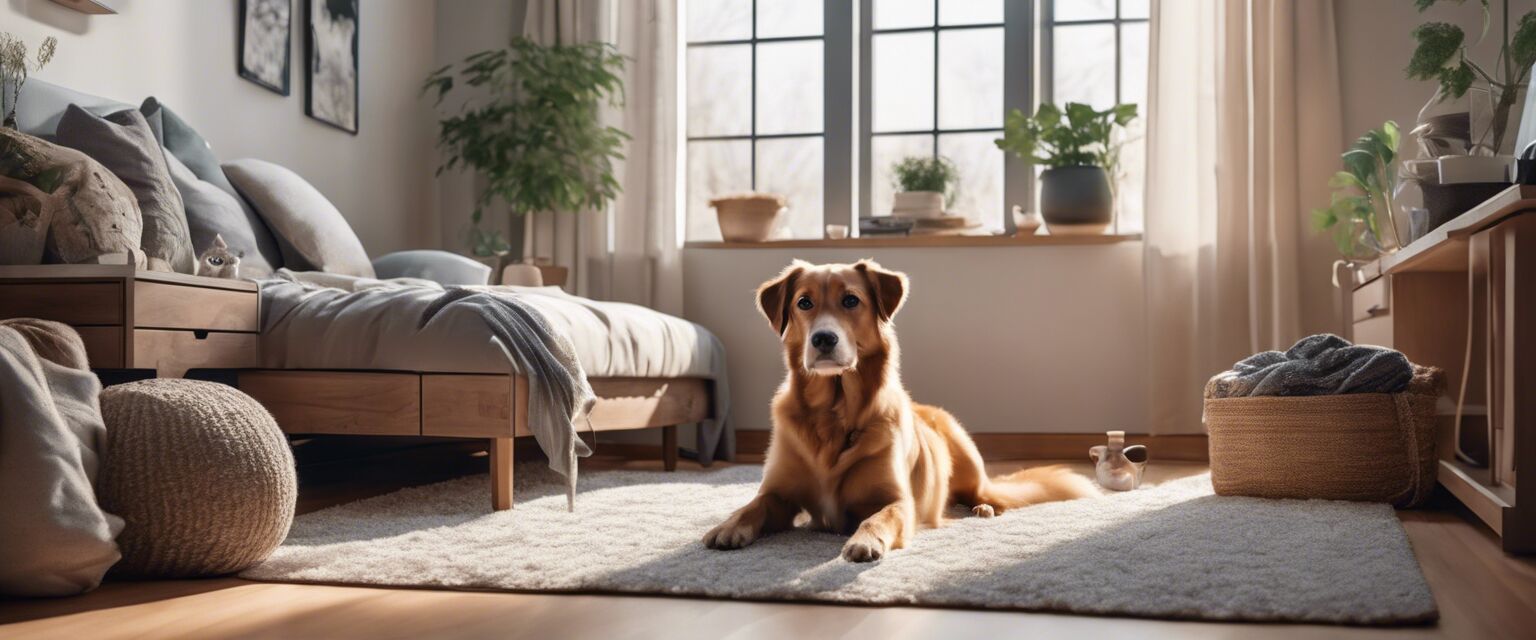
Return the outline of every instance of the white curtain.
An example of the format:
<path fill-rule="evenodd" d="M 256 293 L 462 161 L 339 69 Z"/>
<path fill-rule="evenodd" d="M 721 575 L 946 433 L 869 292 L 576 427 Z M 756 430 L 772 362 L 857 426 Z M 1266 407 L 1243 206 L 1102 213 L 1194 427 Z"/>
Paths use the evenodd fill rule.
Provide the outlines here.
<path fill-rule="evenodd" d="M 1289 347 L 1296 339 L 1316 332 L 1343 331 L 1337 297 L 1330 285 L 1331 244 L 1310 229 L 1310 210 L 1328 202 L 1327 179 L 1337 170 L 1344 141 L 1332 0 L 1225 0 L 1218 2 L 1153 0 L 1149 90 L 1145 262 L 1149 358 L 1150 429 L 1155 433 L 1201 432 L 1201 393 L 1206 379 L 1255 351 Z"/>
<path fill-rule="evenodd" d="M 635 303 L 675 315 L 682 314 L 682 277 L 677 221 L 678 49 L 677 0 L 528 0 L 523 34 L 541 44 L 599 41 L 611 43 L 628 59 L 624 73 L 625 105 L 603 110 L 603 120 L 632 136 L 624 151 L 626 158 L 614 164 L 622 192 L 606 211 L 542 212 L 526 216 L 523 256 L 549 258 L 572 271 L 566 288 L 582 296 Z"/>

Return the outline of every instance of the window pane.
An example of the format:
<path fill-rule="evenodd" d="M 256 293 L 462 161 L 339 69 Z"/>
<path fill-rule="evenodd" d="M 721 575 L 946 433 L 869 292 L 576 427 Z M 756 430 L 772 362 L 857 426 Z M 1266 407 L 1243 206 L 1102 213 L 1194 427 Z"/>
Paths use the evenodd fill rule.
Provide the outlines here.
<path fill-rule="evenodd" d="M 687 144 L 688 166 L 687 240 L 718 241 L 721 237 L 716 216 L 707 203 L 713 197 L 746 192 L 751 189 L 751 142 L 742 140 L 691 142 Z"/>
<path fill-rule="evenodd" d="M 875 132 L 918 130 L 931 130 L 934 126 L 934 87 L 933 32 L 873 35 L 873 66 L 872 127 Z"/>
<path fill-rule="evenodd" d="M 892 29 L 931 26 L 934 24 L 934 0 L 874 0 L 873 15 L 873 25 L 875 29 Z"/>
<path fill-rule="evenodd" d="M 1102 110 L 1115 104 L 1115 26 L 1101 25 L 1064 26 L 1054 28 L 1053 99 L 1059 105 L 1069 102 L 1083 102 Z"/>
<path fill-rule="evenodd" d="M 816 40 L 760 44 L 758 49 L 757 108 L 757 134 L 819 133 L 823 125 L 823 42 Z"/>
<path fill-rule="evenodd" d="M 945 129 L 963 129 L 1001 127 L 1003 118 L 1004 32 L 1002 28 L 986 28 L 941 32 L 939 60 L 939 127 Z"/>
<path fill-rule="evenodd" d="M 773 237 L 780 238 L 823 238 L 823 139 L 818 137 L 759 140 L 757 144 L 757 191 L 780 194 L 788 200 L 787 210 L 781 216 Z"/>
<path fill-rule="evenodd" d="M 959 183 L 951 203 L 947 208 L 949 213 L 961 215 L 981 223 L 988 231 L 1000 231 L 1003 227 L 1004 195 L 1004 155 L 993 142 L 1002 132 L 949 134 L 939 136 L 939 154 L 948 158 L 958 167 Z"/>
<path fill-rule="evenodd" d="M 1004 19 L 1003 5 L 1002 0 L 940 0 L 939 5 L 939 20 L 941 25 L 994 24 L 1002 23 Z"/>
<path fill-rule="evenodd" d="M 871 138 L 870 167 L 871 175 L 870 216 L 890 216 L 896 188 L 892 166 L 906 157 L 915 156 L 928 157 L 933 155 L 933 135 L 897 135 L 895 136 L 875 136 Z"/>
<path fill-rule="evenodd" d="M 746 39 L 751 37 L 751 14 L 752 0 L 688 0 L 687 5 L 688 38 L 689 42 Z"/>
<path fill-rule="evenodd" d="M 1076 20 L 1087 20 L 1110 19 L 1115 18 L 1115 0 L 1053 0 L 1054 20 L 1058 22 Z"/>
<path fill-rule="evenodd" d="M 1145 105 L 1148 71 L 1148 23 L 1132 23 L 1121 25 L 1121 102 Z"/>
<path fill-rule="evenodd" d="M 821 0 L 762 0 L 757 3 L 757 37 L 762 38 L 822 35 L 823 31 L 823 5 Z"/>
<path fill-rule="evenodd" d="M 1129 124 L 1122 133 L 1122 139 L 1126 141 L 1121 151 L 1121 168 L 1116 186 L 1119 227 L 1121 233 L 1140 232 L 1144 227 L 1145 141 L 1145 124 L 1141 117 Z"/>
<path fill-rule="evenodd" d="M 751 45 L 727 45 L 722 46 L 690 47 L 687 51 L 688 75 L 688 136 L 746 135 L 751 133 Z"/>
<path fill-rule="evenodd" d="M 1145 19 L 1149 17 L 1149 0 L 1121 0 L 1121 18 L 1132 19 Z"/>

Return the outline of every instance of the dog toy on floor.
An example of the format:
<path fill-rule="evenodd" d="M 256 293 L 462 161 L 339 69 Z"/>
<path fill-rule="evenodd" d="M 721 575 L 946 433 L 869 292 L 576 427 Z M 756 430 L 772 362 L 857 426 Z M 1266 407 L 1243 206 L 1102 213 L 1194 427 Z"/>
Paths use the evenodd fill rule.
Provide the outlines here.
<path fill-rule="evenodd" d="M 1089 452 L 1090 457 L 1096 464 L 1096 477 L 1099 484 L 1107 489 L 1118 491 L 1134 490 L 1141 484 L 1143 470 L 1148 460 L 1147 448 L 1143 445 L 1133 445 L 1128 447 L 1124 445 L 1124 431 L 1108 431 L 1108 445 L 1100 445 L 1092 447 Z"/>

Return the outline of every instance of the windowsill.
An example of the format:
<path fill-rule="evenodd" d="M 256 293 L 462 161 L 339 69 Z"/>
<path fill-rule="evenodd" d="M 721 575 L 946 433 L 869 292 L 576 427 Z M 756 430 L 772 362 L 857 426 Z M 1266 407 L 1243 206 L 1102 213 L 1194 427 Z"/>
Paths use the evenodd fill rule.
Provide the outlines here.
<path fill-rule="evenodd" d="M 1127 234 L 1083 235 L 984 236 L 980 235 L 878 236 L 840 239 L 803 239 L 754 242 L 693 241 L 685 243 L 686 249 L 773 249 L 796 248 L 864 248 L 905 247 L 1003 247 L 1100 245 L 1139 241 L 1142 236 L 1138 233 Z"/>

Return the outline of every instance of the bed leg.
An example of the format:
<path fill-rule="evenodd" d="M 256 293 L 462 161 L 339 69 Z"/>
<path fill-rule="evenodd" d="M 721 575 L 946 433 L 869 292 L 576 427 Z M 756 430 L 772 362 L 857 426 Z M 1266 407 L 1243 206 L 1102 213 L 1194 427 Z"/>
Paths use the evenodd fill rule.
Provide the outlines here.
<path fill-rule="evenodd" d="M 677 433 L 677 427 L 673 425 L 662 427 L 662 454 L 665 471 L 676 471 L 679 454 L 678 450 Z"/>
<path fill-rule="evenodd" d="M 490 438 L 489 447 L 489 454 L 491 470 L 491 490 L 493 510 L 500 511 L 512 508 L 513 502 L 513 438 L 508 437 Z"/>

